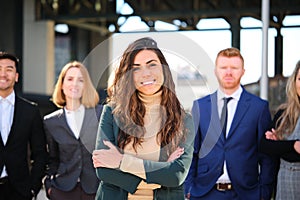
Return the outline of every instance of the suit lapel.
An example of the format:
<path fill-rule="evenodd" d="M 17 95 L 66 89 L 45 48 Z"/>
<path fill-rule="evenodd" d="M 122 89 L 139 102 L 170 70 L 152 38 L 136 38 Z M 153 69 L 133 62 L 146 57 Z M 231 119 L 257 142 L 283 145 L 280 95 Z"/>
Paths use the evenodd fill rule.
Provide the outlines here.
<path fill-rule="evenodd" d="M 211 135 L 213 131 L 215 134 L 216 132 L 216 137 L 221 138 L 222 142 L 226 141 L 225 140 L 222 133 L 222 126 L 220 120 L 218 109 L 218 101 L 217 92 L 216 92 L 212 94 L 210 100 L 211 100 L 210 104 L 211 105 L 207 107 L 211 109 L 211 114 L 207 116 L 211 116 L 210 123 L 209 127 L 208 132 L 212 132 L 210 133 Z"/>
<path fill-rule="evenodd" d="M 58 125 L 61 125 L 62 127 L 66 127 L 67 131 L 67 133 L 76 139 L 76 138 L 68 123 L 67 122 L 66 115 L 65 111 L 66 113 L 65 108 L 64 110 L 62 107 L 61 112 L 60 111 L 57 115 L 57 121 Z"/>
<path fill-rule="evenodd" d="M 80 137 L 84 136 L 84 134 L 88 134 L 89 133 L 88 129 L 89 131 L 91 124 L 98 124 L 98 122 L 96 112 L 94 108 L 85 108 L 85 112 L 83 120 L 82 125 L 80 132 Z"/>
<path fill-rule="evenodd" d="M 234 131 L 247 112 L 247 111 L 249 108 L 250 103 L 248 103 L 252 100 L 249 97 L 248 93 L 243 89 L 243 91 L 242 93 L 236 109 L 236 111 L 234 115 L 233 121 L 232 121 L 230 129 L 228 134 L 227 139 L 234 133 Z"/>
<path fill-rule="evenodd" d="M 217 92 L 216 92 L 212 94 L 211 97 L 211 105 L 210 105 L 212 113 L 211 112 L 212 119 L 214 119 L 213 123 L 216 124 L 217 127 L 218 125 L 221 130 L 221 124 L 218 112 L 218 105 Z"/>
<path fill-rule="evenodd" d="M 4 147 L 4 142 L 3 144 L 2 136 L 0 134 L 1 141 L 0 142 L 0 146 L 1 148 Z M 0 133 L 1 133 L 1 132 L 0 131 Z"/>
<path fill-rule="evenodd" d="M 95 149 L 95 144 L 98 126 L 99 122 L 96 114 L 96 110 L 93 108 L 85 108 L 85 112 L 82 126 L 80 132 L 80 140 L 91 154 L 94 149 Z"/>
<path fill-rule="evenodd" d="M 224 135 L 220 133 L 222 133 L 222 128 L 218 111 L 218 103 L 217 92 L 215 92 L 211 97 L 211 108 L 212 112 L 211 115 L 211 120 L 210 127 L 214 128 L 210 131 L 213 132 L 215 132 L 217 134 L 216 137 L 220 137 L 222 142 L 226 141 L 225 140 Z"/>
<path fill-rule="evenodd" d="M 217 100 L 217 93 L 213 93 L 204 105 L 201 106 L 202 111 L 200 110 L 201 115 L 206 116 L 210 116 L 210 119 L 205 119 L 201 119 L 201 123 L 204 120 L 208 123 L 208 127 L 202 142 L 201 148 L 199 152 L 199 158 L 202 158 L 209 154 L 216 144 L 217 146 L 220 140 L 223 144 L 225 139 L 221 134 L 222 131 L 219 117 L 218 113 Z"/>

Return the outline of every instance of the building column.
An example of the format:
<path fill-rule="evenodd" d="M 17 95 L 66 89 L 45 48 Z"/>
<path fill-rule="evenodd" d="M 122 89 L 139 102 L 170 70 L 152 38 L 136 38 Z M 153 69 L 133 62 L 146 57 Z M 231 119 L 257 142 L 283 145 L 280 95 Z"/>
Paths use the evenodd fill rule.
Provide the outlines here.
<path fill-rule="evenodd" d="M 241 31 L 240 24 L 240 17 L 236 16 L 232 16 L 232 19 L 231 17 L 230 21 L 232 36 L 232 46 L 236 48 L 240 49 L 240 29 Z"/>
<path fill-rule="evenodd" d="M 100 94 L 100 101 L 102 102 L 106 99 L 106 94 L 105 90 L 106 90 L 109 77 L 110 74 L 112 70 L 113 59 L 111 54 L 112 50 L 111 43 L 112 38 L 108 36 L 102 36 L 100 33 L 96 32 L 91 32 L 90 37 L 90 51 L 86 56 L 86 57 L 83 62 L 88 69 L 91 78 L 93 83 L 97 89 Z"/>
<path fill-rule="evenodd" d="M 24 5 L 24 15 L 23 22 L 24 26 L 23 39 L 23 93 L 37 94 L 48 95 L 52 94 L 54 86 L 55 76 L 55 57 L 54 59 L 55 42 L 54 21 L 35 21 L 35 0 L 28 0 Z"/>
<path fill-rule="evenodd" d="M 0 16 L 1 20 L 0 43 L 0 51 L 4 51 L 15 55 L 22 61 L 23 60 L 22 55 L 22 36 L 23 28 L 22 30 L 23 25 L 23 21 L 22 20 L 23 16 L 22 9 L 23 1 L 17 0 L 13 0 L 9 1 L 5 0 L 0 0 Z M 22 62 L 19 67 L 19 72 L 20 76 L 19 79 L 19 83 L 15 84 L 15 89 L 17 93 L 21 93 L 22 91 L 22 77 Z"/>

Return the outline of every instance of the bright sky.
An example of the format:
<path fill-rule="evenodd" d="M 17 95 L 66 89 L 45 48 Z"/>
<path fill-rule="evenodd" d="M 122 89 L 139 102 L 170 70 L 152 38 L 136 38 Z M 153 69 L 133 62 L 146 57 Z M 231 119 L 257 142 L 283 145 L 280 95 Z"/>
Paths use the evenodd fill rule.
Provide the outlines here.
<path fill-rule="evenodd" d="M 262 57 L 261 58 L 262 50 L 262 31 L 261 29 L 262 25 L 261 21 L 249 17 L 241 19 L 241 47 L 240 49 L 244 57 L 246 72 L 242 80 L 242 84 L 246 84 L 258 81 L 261 75 Z M 191 31 L 179 32 L 194 41 L 204 49 L 213 62 L 219 50 L 226 48 L 231 46 L 231 33 L 228 29 L 229 25 L 224 19 L 201 19 L 197 26 L 202 31 Z M 298 60 L 300 60 L 300 36 L 300 28 L 284 28 L 280 31 L 283 37 L 283 75 L 288 76 L 291 74 Z M 120 31 L 123 32 L 149 31 L 149 27 L 145 23 L 141 21 L 140 17 L 136 16 L 137 17 L 131 17 L 127 20 L 121 17 L 118 22 L 121 26 Z M 276 35 L 275 29 L 269 29 L 268 56 L 268 73 L 269 77 L 274 77 L 274 43 Z M 178 30 L 177 26 L 160 21 L 156 21 L 155 24 L 155 30 L 174 31 Z M 286 26 L 300 26 L 300 16 L 287 16 L 283 23 Z M 123 14 L 130 14 L 134 11 L 130 7 L 121 0 L 118 0 L 117 11 Z M 223 28 L 223 30 L 205 31 L 202 29 L 216 29 L 218 28 Z M 178 24 L 182 22 L 178 21 L 174 21 L 174 24 Z M 114 27 L 110 27 L 113 32 Z M 254 27 L 258 29 L 253 29 Z"/>

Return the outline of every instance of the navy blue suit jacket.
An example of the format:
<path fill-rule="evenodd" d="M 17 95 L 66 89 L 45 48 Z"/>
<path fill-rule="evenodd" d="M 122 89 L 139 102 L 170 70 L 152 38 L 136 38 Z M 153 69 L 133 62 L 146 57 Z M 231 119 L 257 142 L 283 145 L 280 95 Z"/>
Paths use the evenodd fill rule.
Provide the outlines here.
<path fill-rule="evenodd" d="M 185 182 L 185 192 L 190 194 L 194 197 L 199 197 L 205 195 L 213 188 L 223 171 L 224 160 L 226 160 L 229 176 L 234 188 L 238 195 L 244 199 L 254 200 L 263 199 L 270 199 L 272 192 L 272 186 L 274 182 L 275 173 L 273 160 L 265 155 L 258 152 L 258 146 L 261 138 L 269 127 L 271 122 L 271 118 L 267 102 L 249 93 L 243 89 L 243 91 L 239 100 L 229 132 L 226 141 L 221 131 L 221 126 L 218 114 L 217 105 L 217 92 L 195 101 L 192 110 L 196 133 L 194 151 L 192 164 L 187 178 Z"/>

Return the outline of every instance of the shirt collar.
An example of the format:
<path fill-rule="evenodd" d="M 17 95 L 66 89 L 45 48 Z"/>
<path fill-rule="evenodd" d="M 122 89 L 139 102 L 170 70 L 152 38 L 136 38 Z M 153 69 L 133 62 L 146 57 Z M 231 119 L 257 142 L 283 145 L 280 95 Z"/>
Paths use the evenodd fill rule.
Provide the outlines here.
<path fill-rule="evenodd" d="M 15 93 L 13 90 L 11 94 L 10 94 L 5 98 L 4 98 L 0 96 L 0 100 L 1 100 L 5 99 L 8 103 L 14 106 L 15 104 Z"/>
<path fill-rule="evenodd" d="M 238 101 L 239 101 L 241 94 L 243 90 L 241 86 L 239 86 L 239 88 L 231 95 L 229 95 L 229 96 L 224 93 L 219 89 L 217 90 L 217 94 L 218 100 L 221 100 L 225 97 L 232 97 L 232 98 L 237 100 Z"/>
<path fill-rule="evenodd" d="M 71 110 L 67 110 L 65 106 L 64 108 L 65 112 L 68 114 L 80 112 L 80 113 L 84 111 L 84 106 L 81 104 L 78 109 L 73 111 Z"/>

